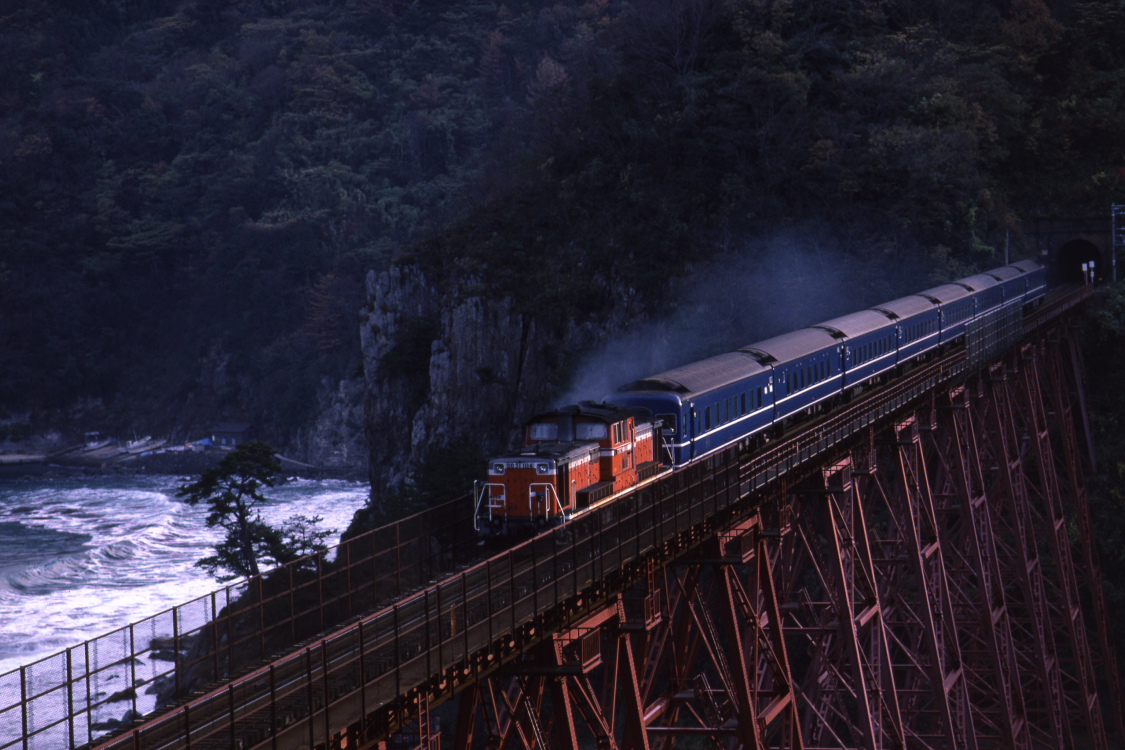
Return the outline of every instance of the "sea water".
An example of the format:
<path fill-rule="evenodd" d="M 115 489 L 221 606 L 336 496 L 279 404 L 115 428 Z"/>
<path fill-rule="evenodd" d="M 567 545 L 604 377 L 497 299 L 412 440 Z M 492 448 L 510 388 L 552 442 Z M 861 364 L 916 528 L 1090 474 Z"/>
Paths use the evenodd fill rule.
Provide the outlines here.
<path fill-rule="evenodd" d="M 153 475 L 114 475 L 77 478 L 0 480 L 0 675 L 223 587 L 194 564 L 210 553 L 222 530 L 206 528 L 206 506 L 191 506 L 175 497 L 178 487 L 191 479 Z M 278 526 L 291 515 L 324 516 L 320 528 L 336 530 L 328 544 L 334 544 L 368 495 L 368 485 L 352 481 L 295 479 L 263 492 L 271 501 L 262 511 L 264 521 Z"/>

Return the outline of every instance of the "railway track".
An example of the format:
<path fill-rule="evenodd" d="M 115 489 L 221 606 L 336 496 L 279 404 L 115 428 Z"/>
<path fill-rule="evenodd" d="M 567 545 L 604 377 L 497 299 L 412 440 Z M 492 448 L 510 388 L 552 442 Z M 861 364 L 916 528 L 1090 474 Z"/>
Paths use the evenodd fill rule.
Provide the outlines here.
<path fill-rule="evenodd" d="M 869 434 L 874 426 L 938 389 L 964 379 L 972 370 L 971 353 L 961 348 L 905 374 L 885 387 L 801 427 L 800 431 L 754 452 L 736 445 L 645 487 L 629 491 L 571 521 L 466 568 L 322 638 L 114 738 L 93 745 L 98 749 L 169 750 L 176 748 L 292 748 L 329 746 L 342 731 L 364 727 L 365 740 L 388 736 L 414 717 L 418 695 L 438 701 L 451 697 L 461 687 L 515 658 L 527 646 L 580 620 L 585 611 L 626 589 L 645 557 L 680 555 L 733 516 L 753 510 L 755 493 L 783 477 L 794 479 L 831 458 L 832 453 Z M 1027 331 L 1037 329 L 1086 299 L 1093 292 L 1083 288 L 1056 293 L 1025 319 Z"/>

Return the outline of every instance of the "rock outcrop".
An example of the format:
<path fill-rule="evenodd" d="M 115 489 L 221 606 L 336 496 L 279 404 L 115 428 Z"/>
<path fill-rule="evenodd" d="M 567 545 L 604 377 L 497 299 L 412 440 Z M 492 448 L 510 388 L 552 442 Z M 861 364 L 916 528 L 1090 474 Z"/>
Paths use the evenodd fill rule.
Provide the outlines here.
<path fill-rule="evenodd" d="M 364 419 L 364 380 L 357 378 L 337 382 L 324 377 L 318 390 L 318 403 L 317 416 L 307 431 L 303 431 L 296 440 L 303 461 L 320 468 L 336 470 L 353 470 L 367 464 L 367 450 Z"/>
<path fill-rule="evenodd" d="M 411 472 L 431 450 L 466 435 L 489 453 L 505 448 L 524 420 L 560 394 L 575 369 L 575 358 L 623 327 L 633 314 L 633 294 L 605 292 L 612 301 L 603 313 L 576 320 L 562 320 L 567 316 L 530 313 L 510 297 L 492 298 L 479 278 L 466 277 L 441 284 L 416 265 L 401 265 L 367 276 L 368 304 L 361 327 L 366 389 L 366 421 L 373 495 L 397 489 L 410 482 Z"/>

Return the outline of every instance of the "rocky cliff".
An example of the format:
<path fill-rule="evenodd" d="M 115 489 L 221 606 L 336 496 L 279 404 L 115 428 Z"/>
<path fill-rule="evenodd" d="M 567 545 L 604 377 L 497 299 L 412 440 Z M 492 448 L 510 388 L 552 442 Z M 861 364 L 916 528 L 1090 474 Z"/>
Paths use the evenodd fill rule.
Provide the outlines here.
<path fill-rule="evenodd" d="M 352 471 L 367 464 L 367 455 L 364 418 L 364 381 L 360 378 L 338 381 L 323 377 L 317 395 L 317 416 L 309 427 L 300 431 L 294 442 L 295 458 L 321 468 Z"/>
<path fill-rule="evenodd" d="M 466 436 L 488 454 L 505 448 L 523 421 L 562 393 L 575 373 L 578 356 L 621 329 L 634 313 L 634 295 L 624 292 L 614 293 L 606 284 L 606 309 L 577 319 L 570 315 L 535 314 L 509 297 L 491 297 L 481 279 L 470 276 L 441 282 L 416 265 L 401 265 L 367 276 L 368 301 L 361 328 L 366 389 L 365 412 L 373 496 L 410 484 L 411 474 L 429 452 Z"/>

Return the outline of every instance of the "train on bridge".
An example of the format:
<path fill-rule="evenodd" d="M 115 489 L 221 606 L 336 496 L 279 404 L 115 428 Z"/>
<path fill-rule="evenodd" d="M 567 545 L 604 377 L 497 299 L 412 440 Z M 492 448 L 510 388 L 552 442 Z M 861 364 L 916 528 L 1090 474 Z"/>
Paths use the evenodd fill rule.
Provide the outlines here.
<path fill-rule="evenodd" d="M 943 351 L 963 345 L 981 363 L 1022 336 L 1024 311 L 1041 304 L 1046 294 L 1046 269 L 1035 261 L 1021 261 L 756 343 L 624 385 L 600 404 L 586 402 L 533 417 L 524 427 L 524 443 L 518 451 L 488 461 L 488 480 L 477 482 L 474 493 L 476 527 L 482 534 L 495 536 L 565 521 L 663 474 L 735 445 L 777 438 L 791 425 L 849 400 Z"/>

